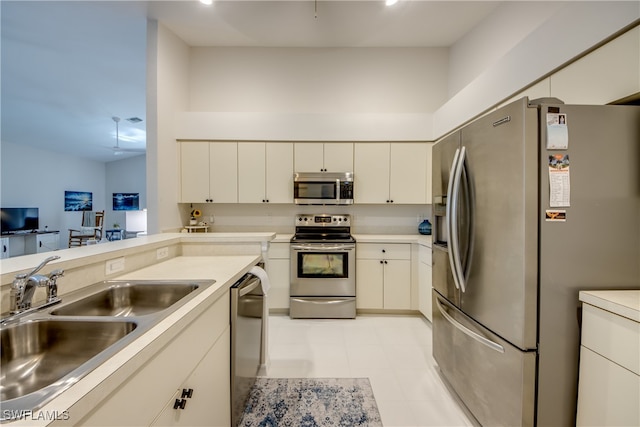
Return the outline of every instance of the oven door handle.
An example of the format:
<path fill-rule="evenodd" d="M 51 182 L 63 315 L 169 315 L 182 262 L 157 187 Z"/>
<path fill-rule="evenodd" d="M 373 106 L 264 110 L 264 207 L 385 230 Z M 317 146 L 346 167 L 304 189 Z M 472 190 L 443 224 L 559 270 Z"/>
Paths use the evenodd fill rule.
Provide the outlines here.
<path fill-rule="evenodd" d="M 350 251 L 355 249 L 355 245 L 343 245 L 327 246 L 321 245 L 323 246 L 312 244 L 308 245 L 300 244 L 292 244 L 291 247 L 292 250 L 301 251 Z"/>

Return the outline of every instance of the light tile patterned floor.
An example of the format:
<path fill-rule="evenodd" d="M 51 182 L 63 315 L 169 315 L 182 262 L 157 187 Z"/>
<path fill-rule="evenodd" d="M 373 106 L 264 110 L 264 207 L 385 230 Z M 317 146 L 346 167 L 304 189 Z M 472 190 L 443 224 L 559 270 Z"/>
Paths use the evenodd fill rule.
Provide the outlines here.
<path fill-rule="evenodd" d="M 406 316 L 360 316 L 352 320 L 314 319 L 291 319 L 287 316 L 269 316 L 269 327 L 270 367 L 267 373 L 268 377 L 366 377 L 370 380 L 382 419 L 384 427 L 409 426 L 474 426 L 458 403 L 451 395 L 437 373 L 436 364 L 432 356 L 431 325 L 422 318 Z"/>

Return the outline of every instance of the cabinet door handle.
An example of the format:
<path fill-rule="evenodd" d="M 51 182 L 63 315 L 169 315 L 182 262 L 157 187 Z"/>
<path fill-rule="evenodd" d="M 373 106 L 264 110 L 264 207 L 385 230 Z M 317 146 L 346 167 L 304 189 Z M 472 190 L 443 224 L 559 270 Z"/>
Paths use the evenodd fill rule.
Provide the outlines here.
<path fill-rule="evenodd" d="M 182 392 L 182 396 L 181 394 L 182 399 L 188 398 L 192 398 L 193 394 L 193 389 L 189 388 L 190 389 L 183 389 Z"/>
<path fill-rule="evenodd" d="M 174 403 L 173 409 L 180 409 L 184 410 L 186 405 L 186 399 L 176 399 Z"/>

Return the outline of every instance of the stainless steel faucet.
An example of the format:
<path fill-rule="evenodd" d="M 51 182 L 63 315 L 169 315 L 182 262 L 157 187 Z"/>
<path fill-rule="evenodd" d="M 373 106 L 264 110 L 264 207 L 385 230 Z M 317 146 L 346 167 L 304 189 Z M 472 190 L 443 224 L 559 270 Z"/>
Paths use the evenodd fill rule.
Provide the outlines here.
<path fill-rule="evenodd" d="M 35 274 L 50 262 L 61 258 L 58 256 L 52 256 L 47 258 L 29 273 L 17 274 L 12 284 L 10 294 L 10 315 L 18 314 L 31 309 L 33 296 L 37 287 L 47 287 L 47 300 L 41 307 L 51 305 L 60 301 L 57 295 L 57 278 L 64 276 L 64 270 L 60 269 L 53 270 L 48 276 Z"/>

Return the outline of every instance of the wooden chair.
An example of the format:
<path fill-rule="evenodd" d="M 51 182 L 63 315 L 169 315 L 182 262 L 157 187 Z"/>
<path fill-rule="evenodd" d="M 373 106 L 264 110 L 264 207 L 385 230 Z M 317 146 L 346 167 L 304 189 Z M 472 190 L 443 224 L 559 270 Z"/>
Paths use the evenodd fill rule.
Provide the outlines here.
<path fill-rule="evenodd" d="M 86 245 L 89 240 L 94 240 L 97 242 L 101 240 L 103 235 L 104 211 L 95 212 L 83 211 L 83 215 L 82 226 L 80 230 L 74 229 L 69 229 L 69 241 L 68 246 L 71 248 Z"/>

